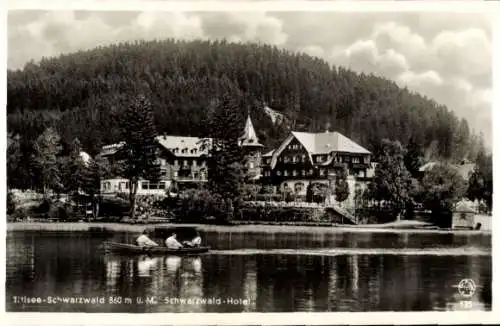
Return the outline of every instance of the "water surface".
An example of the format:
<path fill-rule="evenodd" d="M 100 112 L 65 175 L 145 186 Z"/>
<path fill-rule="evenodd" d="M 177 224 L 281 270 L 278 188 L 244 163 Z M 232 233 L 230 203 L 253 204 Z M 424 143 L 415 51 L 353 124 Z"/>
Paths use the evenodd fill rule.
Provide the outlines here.
<path fill-rule="evenodd" d="M 215 249 L 207 254 L 185 257 L 116 256 L 103 253 L 99 248 L 104 240 L 132 241 L 137 234 L 120 233 L 110 236 L 91 235 L 87 233 L 55 233 L 9 232 L 7 238 L 6 311 L 89 312 L 266 312 L 325 311 L 417 311 L 469 309 L 480 310 L 491 310 L 491 237 L 483 234 L 460 235 L 456 234 L 366 233 L 306 234 L 207 232 L 203 238 Z M 461 279 L 472 279 L 478 287 L 466 306 L 456 287 Z M 30 298 L 39 298 L 39 303 L 25 303 Z"/>

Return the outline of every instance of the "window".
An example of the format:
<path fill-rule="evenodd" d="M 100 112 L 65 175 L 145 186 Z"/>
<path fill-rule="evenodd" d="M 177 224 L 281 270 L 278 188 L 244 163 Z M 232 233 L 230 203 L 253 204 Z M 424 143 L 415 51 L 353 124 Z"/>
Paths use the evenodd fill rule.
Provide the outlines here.
<path fill-rule="evenodd" d="M 365 156 L 364 158 L 364 162 L 365 164 L 369 164 L 369 156 Z"/>
<path fill-rule="evenodd" d="M 195 179 L 199 179 L 199 173 L 198 172 L 194 172 L 193 174 L 193 178 Z"/>
<path fill-rule="evenodd" d="M 304 176 L 306 175 L 306 171 L 305 170 L 301 170 L 301 175 Z"/>
<path fill-rule="evenodd" d="M 289 160 L 289 157 L 285 156 L 283 160 L 286 164 Z"/>
<path fill-rule="evenodd" d="M 281 176 L 281 171 L 276 171 L 276 175 L 279 176 Z"/>
<path fill-rule="evenodd" d="M 197 161 L 195 160 L 193 160 L 192 164 L 193 166 L 197 166 Z"/>
<path fill-rule="evenodd" d="M 183 148 L 182 151 L 182 153 L 187 153 L 188 149 L 187 148 Z"/>
<path fill-rule="evenodd" d="M 294 187 L 295 193 L 298 193 L 302 192 L 303 188 L 304 188 L 304 184 L 299 182 L 300 183 L 296 183 Z"/>
<path fill-rule="evenodd" d="M 158 189 L 158 184 L 156 183 L 152 183 L 149 185 L 149 189 L 154 190 Z"/>
<path fill-rule="evenodd" d="M 184 167 L 188 166 L 188 161 L 186 160 L 183 161 L 183 166 L 186 166 Z"/>
<path fill-rule="evenodd" d="M 178 160 L 174 160 L 174 166 L 178 166 Z"/>
<path fill-rule="evenodd" d="M 174 171 L 174 177 L 177 178 L 178 176 L 178 171 Z"/>
<path fill-rule="evenodd" d="M 284 176 L 288 176 L 288 171 L 286 170 L 284 170 Z"/>
<path fill-rule="evenodd" d="M 319 173 L 320 171 L 320 176 L 325 176 L 326 171 L 324 170 L 326 169 L 320 169 Z"/>
<path fill-rule="evenodd" d="M 179 149 L 180 148 L 176 148 L 172 151 L 175 153 L 178 153 Z"/>
<path fill-rule="evenodd" d="M 149 189 L 149 182 L 147 181 L 143 181 L 141 184 L 141 188 L 145 190 Z"/>
<path fill-rule="evenodd" d="M 166 189 L 166 185 L 165 182 L 160 182 L 158 186 L 158 189 Z"/>
<path fill-rule="evenodd" d="M 255 166 L 254 162 L 249 162 L 249 167 L 250 169 L 254 169 L 254 164 Z"/>
<path fill-rule="evenodd" d="M 160 174 L 162 178 L 163 177 L 166 177 L 167 175 L 167 171 L 165 170 L 161 170 Z"/>
<path fill-rule="evenodd" d="M 353 157 L 352 159 L 352 163 L 355 163 L 356 164 L 360 163 L 360 158 L 358 157 Z"/>
<path fill-rule="evenodd" d="M 306 162 L 306 155 L 302 155 L 301 160 L 302 158 L 302 162 Z"/>
<path fill-rule="evenodd" d="M 125 184 L 125 189 L 129 189 L 129 183 L 128 180 Z"/>
<path fill-rule="evenodd" d="M 206 170 L 202 169 L 200 171 L 200 178 L 203 180 L 207 179 L 206 178 Z"/>
<path fill-rule="evenodd" d="M 315 170 L 311 169 L 309 171 L 309 175 L 313 175 L 314 171 Z"/>
<path fill-rule="evenodd" d="M 297 176 L 298 175 L 297 170 L 293 170 L 293 176 Z"/>
<path fill-rule="evenodd" d="M 126 188 L 126 182 L 120 182 L 118 188 L 120 191 L 125 190 Z"/>
<path fill-rule="evenodd" d="M 201 164 L 202 167 L 205 167 L 206 165 L 206 161 L 202 161 Z"/>
<path fill-rule="evenodd" d="M 461 213 L 460 216 L 461 221 L 462 220 L 466 220 L 467 218 L 466 213 Z"/>

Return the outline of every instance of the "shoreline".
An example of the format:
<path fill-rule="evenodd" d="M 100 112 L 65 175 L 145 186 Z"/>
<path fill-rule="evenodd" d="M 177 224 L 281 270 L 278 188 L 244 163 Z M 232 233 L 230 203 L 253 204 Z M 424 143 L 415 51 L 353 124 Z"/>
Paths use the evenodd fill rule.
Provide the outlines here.
<path fill-rule="evenodd" d="M 229 225 L 219 225 L 172 223 L 136 224 L 93 222 L 46 223 L 40 222 L 7 222 L 6 229 L 7 232 L 33 231 L 50 232 L 88 232 L 94 229 L 101 229 L 102 231 L 117 232 L 141 232 L 145 228 L 168 227 L 191 227 L 196 228 L 203 232 L 214 232 L 255 233 L 305 233 L 318 234 L 353 233 L 393 233 L 402 234 L 406 233 L 411 234 L 443 234 L 474 235 L 491 236 L 491 230 L 451 230 L 403 228 L 384 227 L 375 225 L 371 226 L 311 226 L 289 225 L 255 224 Z"/>

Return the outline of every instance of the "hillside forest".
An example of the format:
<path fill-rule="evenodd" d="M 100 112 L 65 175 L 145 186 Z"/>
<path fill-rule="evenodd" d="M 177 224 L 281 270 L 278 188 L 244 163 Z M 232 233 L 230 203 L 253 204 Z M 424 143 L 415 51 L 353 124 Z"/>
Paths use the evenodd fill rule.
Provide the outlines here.
<path fill-rule="evenodd" d="M 223 41 L 197 41 L 187 42 L 170 39 L 161 41 L 138 41 L 134 43 L 121 43 L 27 63 L 22 70 L 9 70 L 7 76 L 7 123 L 10 143 L 16 142 L 18 150 L 15 166 L 9 169 L 9 187 L 28 188 L 35 141 L 48 128 L 55 130 L 60 138 L 61 155 L 69 155 L 74 141 L 78 139 L 82 149 L 94 157 L 99 151 L 101 146 L 120 141 L 120 122 L 130 102 L 140 93 L 146 95 L 153 110 L 155 127 L 158 134 L 201 136 L 207 134 L 207 114 L 221 96 L 228 95 L 238 99 L 236 109 L 240 115 L 250 114 L 261 142 L 270 150 L 287 136 L 288 130 L 320 132 L 327 129 L 341 132 L 373 152 L 376 160 L 383 139 L 396 140 L 424 160 L 439 160 L 453 163 L 466 159 L 473 161 L 484 148 L 481 136 L 472 133 L 466 121 L 459 118 L 447 107 L 398 85 L 390 80 L 331 65 L 324 60 L 301 53 L 293 53 L 273 46 L 248 43 L 235 44 Z M 286 117 L 283 121 L 274 122 L 266 112 L 265 106 Z"/>

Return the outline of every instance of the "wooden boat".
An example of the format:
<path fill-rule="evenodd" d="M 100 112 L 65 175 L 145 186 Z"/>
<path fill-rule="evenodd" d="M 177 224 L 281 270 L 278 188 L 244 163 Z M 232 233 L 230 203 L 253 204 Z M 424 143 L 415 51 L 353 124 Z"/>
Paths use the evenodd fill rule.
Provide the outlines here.
<path fill-rule="evenodd" d="M 198 254 L 208 252 L 211 248 L 207 246 L 197 247 L 185 247 L 178 249 L 170 249 L 166 247 L 161 246 L 155 247 L 141 247 L 136 245 L 130 244 L 121 243 L 113 242 L 105 242 L 103 245 L 105 251 L 124 254 L 144 254 L 167 255 L 183 255 Z"/>

